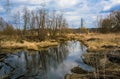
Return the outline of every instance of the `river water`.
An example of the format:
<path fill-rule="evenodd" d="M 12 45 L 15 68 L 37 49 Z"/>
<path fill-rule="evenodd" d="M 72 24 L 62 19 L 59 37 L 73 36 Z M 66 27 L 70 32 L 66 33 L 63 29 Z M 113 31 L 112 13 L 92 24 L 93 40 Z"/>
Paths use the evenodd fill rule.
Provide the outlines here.
<path fill-rule="evenodd" d="M 7 54 L 4 59 L 5 60 L 0 61 L 0 79 L 2 78 L 11 79 L 64 79 L 65 74 L 70 73 L 71 68 L 78 66 L 84 70 L 89 71 L 93 70 L 92 69 L 92 67 L 88 65 L 83 62 L 83 54 L 86 53 L 86 47 L 78 41 L 69 41 L 67 42 L 59 44 L 57 47 L 51 47 L 45 50 L 38 51 L 33 53 L 25 52 L 26 51 L 17 52 L 10 54 L 12 53 L 7 53 Z"/>

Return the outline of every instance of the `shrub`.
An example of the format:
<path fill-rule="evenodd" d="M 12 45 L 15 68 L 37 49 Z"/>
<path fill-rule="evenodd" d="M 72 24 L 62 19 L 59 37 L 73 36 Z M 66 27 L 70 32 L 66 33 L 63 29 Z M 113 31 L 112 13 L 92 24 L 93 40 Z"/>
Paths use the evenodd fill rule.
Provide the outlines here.
<path fill-rule="evenodd" d="M 15 35 L 16 33 L 15 29 L 11 26 L 9 25 L 7 26 L 5 26 L 7 27 L 3 29 L 2 34 L 5 35 Z"/>
<path fill-rule="evenodd" d="M 87 28 L 83 27 L 81 28 L 80 29 L 80 33 L 84 33 L 88 34 L 89 32 Z"/>
<path fill-rule="evenodd" d="M 111 13 L 108 17 L 105 18 L 100 20 L 99 23 L 99 32 L 103 33 L 116 32 L 120 32 L 120 9 L 119 11 L 115 11 Z"/>

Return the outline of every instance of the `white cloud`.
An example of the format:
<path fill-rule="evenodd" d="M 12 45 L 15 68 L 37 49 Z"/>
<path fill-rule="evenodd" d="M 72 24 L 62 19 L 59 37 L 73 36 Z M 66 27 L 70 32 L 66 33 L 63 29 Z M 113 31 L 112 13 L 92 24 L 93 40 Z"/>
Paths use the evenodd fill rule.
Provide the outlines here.
<path fill-rule="evenodd" d="M 120 0 L 110 0 L 112 4 L 116 4 L 120 3 Z"/>
<path fill-rule="evenodd" d="M 21 3 L 34 4 L 39 4 L 44 3 L 48 3 L 53 0 L 9 0 L 12 2 L 17 3 Z"/>
<path fill-rule="evenodd" d="M 39 4 L 44 3 L 48 3 L 52 0 L 27 0 L 27 2 L 34 4 Z"/>
<path fill-rule="evenodd" d="M 120 0 L 111 0 L 109 1 L 105 2 L 107 1 L 103 1 L 102 0 L 101 5 L 103 4 L 104 6 L 103 11 L 109 10 L 109 9 L 118 4 L 120 4 Z"/>
<path fill-rule="evenodd" d="M 97 16 L 92 16 L 91 18 L 95 20 L 97 19 Z"/>
<path fill-rule="evenodd" d="M 108 6 L 105 6 L 103 10 L 105 11 L 110 9 L 111 7 L 111 5 L 106 5 Z"/>
<path fill-rule="evenodd" d="M 28 0 L 10 0 L 10 2 L 26 2 Z"/>
<path fill-rule="evenodd" d="M 67 19 L 67 20 L 72 21 L 76 21 L 80 20 L 80 16 L 76 15 L 68 16 L 69 15 L 65 16 Z"/>
<path fill-rule="evenodd" d="M 4 11 L 4 9 L 1 5 L 0 8 L 0 12 Z"/>
<path fill-rule="evenodd" d="M 74 6 L 80 1 L 78 0 L 60 0 L 55 2 L 58 4 L 58 7 L 63 8 L 69 8 Z"/>

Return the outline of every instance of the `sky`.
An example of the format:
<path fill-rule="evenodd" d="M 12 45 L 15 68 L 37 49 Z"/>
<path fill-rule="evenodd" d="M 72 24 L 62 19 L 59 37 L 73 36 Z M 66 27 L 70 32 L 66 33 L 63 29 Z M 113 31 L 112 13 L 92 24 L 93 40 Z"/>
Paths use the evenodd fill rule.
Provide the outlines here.
<path fill-rule="evenodd" d="M 37 8 L 41 8 L 41 4 L 45 3 L 45 8 L 49 10 L 53 10 L 60 11 L 64 13 L 64 17 L 67 19 L 69 26 L 69 27 L 74 28 L 79 28 L 80 26 L 80 22 L 82 17 L 84 20 L 84 26 L 90 28 L 95 27 L 96 25 L 96 23 L 95 23 L 99 17 L 105 17 L 110 14 L 109 13 L 113 11 L 120 10 L 120 0 L 9 0 L 10 1 L 10 5 L 11 5 L 9 14 L 12 14 L 18 11 L 20 11 L 22 12 L 22 10 L 25 6 L 26 7 L 31 10 L 35 10 Z M 0 16 L 6 19 L 7 18 L 9 17 L 6 17 L 6 6 L 5 8 L 6 2 L 7 0 L 0 0 Z"/>

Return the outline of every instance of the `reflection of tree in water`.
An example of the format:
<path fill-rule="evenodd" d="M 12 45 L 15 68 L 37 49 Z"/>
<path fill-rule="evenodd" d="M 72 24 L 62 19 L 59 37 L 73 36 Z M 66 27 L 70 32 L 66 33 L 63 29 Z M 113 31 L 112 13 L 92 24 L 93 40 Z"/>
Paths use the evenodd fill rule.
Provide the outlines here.
<path fill-rule="evenodd" d="M 118 58 L 116 57 L 120 56 L 120 54 L 115 57 L 114 54 L 118 53 L 116 52 L 112 52 L 114 51 L 110 52 L 100 52 L 94 53 L 90 52 L 85 54 L 85 59 L 84 60 L 85 62 L 93 67 L 94 67 L 94 72 L 91 73 L 89 77 L 91 78 L 98 79 L 119 79 L 120 77 L 120 69 L 119 71 L 120 67 L 119 64 L 117 64 L 113 62 L 112 62 L 109 60 L 110 56 L 113 57 Z"/>
<path fill-rule="evenodd" d="M 67 57 L 68 53 L 68 50 L 66 44 L 61 44 L 56 48 L 48 48 L 48 50 L 42 50 L 33 54 L 25 53 L 27 52 L 22 52 L 14 54 L 9 55 L 11 54 L 9 54 L 3 62 L 0 62 L 0 68 L 1 70 L 2 68 L 2 71 L 0 70 L 1 73 L 0 74 L 1 74 L 0 76 L 1 78 L 3 74 L 3 76 L 10 75 L 8 76 L 12 79 L 21 78 L 19 79 L 23 78 L 27 78 L 31 77 L 35 78 L 46 79 L 47 71 L 48 71 L 52 68 L 51 67 L 55 69 L 56 69 L 59 64 L 63 62 L 63 60 Z M 8 69 L 4 70 L 6 68 Z"/>
<path fill-rule="evenodd" d="M 83 52 L 87 51 L 84 49 L 86 49 L 84 45 L 85 44 L 80 43 L 80 48 L 82 52 Z"/>
<path fill-rule="evenodd" d="M 51 67 L 56 68 L 57 68 L 58 65 L 62 62 L 63 62 L 63 60 L 67 57 L 68 53 L 66 48 L 65 45 L 62 45 L 58 46 L 58 48 L 50 48 L 46 51 L 45 49 L 43 53 L 43 51 L 39 51 L 40 56 L 41 60 L 40 59 L 41 63 L 42 67 L 43 67 L 44 71 L 48 71 Z"/>

